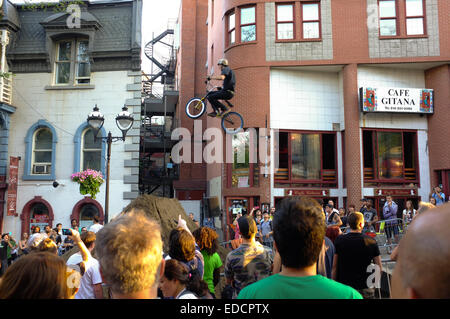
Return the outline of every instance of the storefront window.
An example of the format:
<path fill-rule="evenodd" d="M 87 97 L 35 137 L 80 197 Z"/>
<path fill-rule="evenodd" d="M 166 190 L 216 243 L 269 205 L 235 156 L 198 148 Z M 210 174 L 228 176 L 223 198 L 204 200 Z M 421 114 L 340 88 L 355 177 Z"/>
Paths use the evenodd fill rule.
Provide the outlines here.
<path fill-rule="evenodd" d="M 396 179 L 403 178 L 403 158 L 402 141 L 402 137 L 401 133 L 383 132 L 378 132 L 378 154 L 379 176 L 380 179 Z"/>
<path fill-rule="evenodd" d="M 386 131 L 364 130 L 363 132 L 364 180 L 368 182 L 388 182 L 405 183 L 418 182 L 417 145 L 416 136 L 415 132 Z"/>
<path fill-rule="evenodd" d="M 275 178 L 276 182 L 287 184 L 314 184 L 318 187 L 325 185 L 329 186 L 337 184 L 336 141 L 336 133 L 308 133 L 286 132 L 280 132 L 275 141 L 275 156 L 277 156 L 278 166 L 275 172 Z"/>
<path fill-rule="evenodd" d="M 231 164 L 231 187 L 236 187 L 241 188 L 258 186 L 259 175 L 257 161 L 257 139 L 258 135 L 257 132 L 246 131 L 233 135 L 232 141 L 233 157 L 233 163 Z"/>
<path fill-rule="evenodd" d="M 296 179 L 317 180 L 321 178 L 320 144 L 320 134 L 291 134 L 292 160 L 292 179 Z"/>

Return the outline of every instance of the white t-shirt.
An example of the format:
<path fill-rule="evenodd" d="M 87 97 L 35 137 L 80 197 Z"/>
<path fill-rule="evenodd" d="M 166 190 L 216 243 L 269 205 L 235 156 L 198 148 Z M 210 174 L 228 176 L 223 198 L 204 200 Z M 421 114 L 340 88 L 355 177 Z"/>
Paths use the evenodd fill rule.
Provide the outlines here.
<path fill-rule="evenodd" d="M 88 260 L 85 264 L 85 272 L 80 281 L 80 286 L 79 290 L 75 296 L 75 299 L 95 299 L 94 289 L 94 285 L 103 283 L 102 282 L 99 266 L 99 262 L 89 254 Z M 67 263 L 68 264 L 70 257 Z"/>
<path fill-rule="evenodd" d="M 198 297 L 194 294 L 192 292 L 188 291 L 185 289 L 183 289 L 176 297 L 175 299 L 198 299 Z"/>
<path fill-rule="evenodd" d="M 103 225 L 99 224 L 93 224 L 89 229 L 89 231 L 96 233 L 101 229 L 103 228 Z"/>
<path fill-rule="evenodd" d="M 80 252 L 78 252 L 70 256 L 66 263 L 66 265 L 77 265 L 83 261 L 82 257 Z"/>

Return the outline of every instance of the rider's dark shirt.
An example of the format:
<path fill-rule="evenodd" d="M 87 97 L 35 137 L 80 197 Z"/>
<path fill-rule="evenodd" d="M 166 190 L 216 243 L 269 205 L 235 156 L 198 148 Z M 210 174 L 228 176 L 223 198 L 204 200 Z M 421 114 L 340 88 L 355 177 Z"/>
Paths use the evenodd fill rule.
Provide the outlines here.
<path fill-rule="evenodd" d="M 234 91 L 235 79 L 235 74 L 228 66 L 223 68 L 221 75 L 225 75 L 225 78 L 223 82 L 223 90 L 229 90 Z"/>

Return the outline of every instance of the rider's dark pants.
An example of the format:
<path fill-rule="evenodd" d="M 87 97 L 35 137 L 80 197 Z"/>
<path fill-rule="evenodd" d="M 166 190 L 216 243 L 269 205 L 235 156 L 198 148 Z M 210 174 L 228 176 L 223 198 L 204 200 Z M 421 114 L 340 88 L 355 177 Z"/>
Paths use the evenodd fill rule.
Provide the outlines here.
<path fill-rule="evenodd" d="M 225 111 L 227 108 L 220 102 L 217 100 L 227 100 L 232 99 L 233 95 L 230 91 L 226 90 L 219 90 L 221 91 L 213 92 L 208 95 L 208 100 L 211 104 L 214 110 L 214 111 L 219 112 L 217 111 L 221 110 Z"/>

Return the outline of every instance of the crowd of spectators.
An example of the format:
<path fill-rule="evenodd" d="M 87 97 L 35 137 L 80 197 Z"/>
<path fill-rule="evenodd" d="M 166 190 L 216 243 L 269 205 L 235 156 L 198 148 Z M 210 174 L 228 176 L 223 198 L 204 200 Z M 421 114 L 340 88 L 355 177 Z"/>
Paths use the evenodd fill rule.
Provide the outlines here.
<path fill-rule="evenodd" d="M 222 261 L 219 252 L 219 235 L 211 224 L 200 226 L 191 232 L 184 219 L 179 216 L 176 227 L 170 231 L 167 252 L 163 248 L 161 227 L 142 207 L 131 205 L 103 227 L 96 218 L 90 230 L 82 230 L 74 219 L 70 229 L 63 229 L 60 223 L 54 230 L 47 226 L 42 233 L 39 227 L 34 228 L 31 235 L 24 234 L 18 242 L 9 233 L 3 234 L 0 249 L 1 264 L 0 299 L 20 298 L 25 299 L 100 299 L 104 298 L 123 299 L 215 299 L 359 299 L 376 297 L 370 280 L 371 268 L 381 273 L 383 268 L 379 246 L 370 233 L 375 231 L 378 215 L 370 200 L 365 201 L 359 212 L 353 206 L 347 211 L 335 208 L 331 200 L 323 207 L 315 200 L 305 197 L 283 199 L 276 210 L 264 213 L 258 208 L 235 219 L 238 242 Z M 392 298 L 450 298 L 450 292 L 447 283 L 450 278 L 450 241 L 446 230 L 450 223 L 450 204 L 436 206 L 423 202 L 416 211 L 410 201 L 402 213 L 404 223 L 409 223 L 408 230 L 395 250 L 392 258 L 398 261 L 392 279 Z M 388 195 L 383 209 L 387 228 L 391 228 L 391 235 L 396 235 L 393 225 L 398 222 L 395 217 L 397 204 Z M 79 249 L 65 261 L 60 254 L 75 248 Z M 224 275 L 224 283 L 220 285 L 221 271 Z M 433 265 L 436 271 L 430 271 L 429 265 Z"/>

